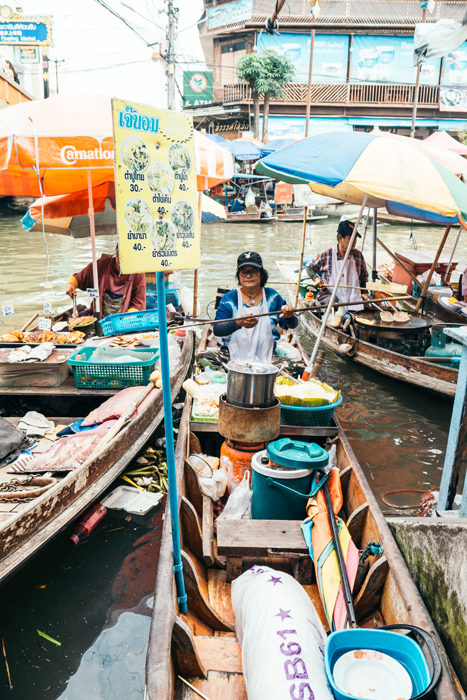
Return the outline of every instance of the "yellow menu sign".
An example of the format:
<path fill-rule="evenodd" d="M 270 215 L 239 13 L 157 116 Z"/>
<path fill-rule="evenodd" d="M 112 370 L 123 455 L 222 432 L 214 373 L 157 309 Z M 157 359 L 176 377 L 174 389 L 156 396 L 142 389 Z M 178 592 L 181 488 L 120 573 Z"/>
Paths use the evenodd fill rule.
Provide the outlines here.
<path fill-rule="evenodd" d="M 112 103 L 115 152 L 115 178 L 117 225 L 121 271 L 125 274 L 199 268 L 200 264 L 200 240 L 195 153 L 192 118 L 182 114 L 113 98 Z"/>

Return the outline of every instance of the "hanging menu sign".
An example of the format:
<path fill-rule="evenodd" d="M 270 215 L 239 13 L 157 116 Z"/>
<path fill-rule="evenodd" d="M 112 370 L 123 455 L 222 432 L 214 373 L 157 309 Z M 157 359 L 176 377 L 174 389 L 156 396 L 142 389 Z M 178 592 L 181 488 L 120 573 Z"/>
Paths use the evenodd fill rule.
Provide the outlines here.
<path fill-rule="evenodd" d="M 119 100 L 112 99 L 115 152 L 115 184 L 120 266 L 124 274 L 161 271 L 173 269 L 192 269 L 200 267 L 200 242 L 194 137 L 192 119 L 184 114 Z"/>

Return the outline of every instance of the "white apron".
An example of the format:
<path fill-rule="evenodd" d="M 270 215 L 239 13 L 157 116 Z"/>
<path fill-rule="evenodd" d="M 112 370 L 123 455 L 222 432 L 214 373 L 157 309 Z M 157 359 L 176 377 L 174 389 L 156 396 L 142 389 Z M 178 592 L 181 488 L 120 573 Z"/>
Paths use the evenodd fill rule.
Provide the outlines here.
<path fill-rule="evenodd" d="M 344 273 L 340 282 L 341 285 L 351 286 L 356 287 L 360 287 L 360 282 L 357 272 L 355 258 L 349 255 Z M 330 282 L 328 288 L 334 287 L 339 275 L 344 259 L 338 260 L 337 255 L 338 250 L 337 246 L 332 246 L 332 266 Z M 362 301 L 361 289 L 349 289 L 338 286 L 338 296 L 340 301 L 347 302 Z M 355 304 L 350 307 L 350 311 L 360 311 L 364 309 L 364 304 Z M 344 311 L 347 311 L 347 307 L 343 306 Z"/>
<path fill-rule="evenodd" d="M 255 327 L 249 329 L 242 327 L 233 333 L 230 340 L 227 344 L 229 348 L 230 354 L 232 360 L 244 360 L 266 362 L 270 362 L 272 357 L 273 352 L 274 340 L 271 328 L 270 316 L 259 318 Z M 268 312 L 265 291 L 263 287 L 263 296 L 262 301 L 258 306 L 248 308 L 252 315 Z M 242 291 L 238 290 L 238 309 L 235 317 L 238 318 L 246 313 L 243 307 Z"/>

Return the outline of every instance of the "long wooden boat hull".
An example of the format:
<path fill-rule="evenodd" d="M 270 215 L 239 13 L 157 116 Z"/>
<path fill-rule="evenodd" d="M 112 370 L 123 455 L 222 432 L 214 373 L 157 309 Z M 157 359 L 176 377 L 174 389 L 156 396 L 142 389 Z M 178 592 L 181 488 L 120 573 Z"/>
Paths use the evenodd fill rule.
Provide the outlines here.
<path fill-rule="evenodd" d="M 274 221 L 278 218 L 276 216 L 266 217 L 262 217 L 260 211 L 256 214 L 243 213 L 235 214 L 227 214 L 227 223 L 269 223 Z"/>
<path fill-rule="evenodd" d="M 74 471 L 70 472 L 48 491 L 30 503 L 22 505 L 20 512 L 0 513 L 0 583 L 10 576 L 99 497 L 126 467 L 142 448 L 163 420 L 162 392 L 158 390 L 145 410 L 131 420 L 114 438 L 96 458 L 84 463 Z M 191 365 L 194 346 L 194 337 L 192 332 L 187 332 L 182 351 L 180 369 L 171 380 L 173 401 L 176 397 Z M 54 418 L 57 424 L 61 419 Z"/>
<path fill-rule="evenodd" d="M 428 362 L 422 358 L 416 359 L 388 350 L 362 340 L 355 340 L 354 353 L 348 360 L 367 367 L 379 373 L 441 397 L 446 397 L 450 400 L 454 398 L 456 390 L 458 371 L 453 369 Z M 354 342 L 348 335 L 339 330 L 327 325 L 322 340 L 324 346 L 337 353 L 339 346 L 347 342 Z M 300 314 L 300 324 L 310 335 L 317 337 L 321 328 L 322 322 L 317 316 L 310 312 Z M 289 283 L 287 287 L 289 299 L 295 301 L 295 284 Z M 283 278 L 288 282 L 285 265 L 277 262 Z M 304 303 L 299 298 L 298 305 L 304 308 Z"/>
<path fill-rule="evenodd" d="M 235 622 L 230 595 L 230 582 L 256 562 L 283 570 L 286 566 L 304 586 L 326 628 L 326 623 L 311 562 L 305 554 L 295 559 L 295 549 L 285 541 L 270 541 L 269 534 L 278 526 L 281 531 L 294 527 L 300 531 L 299 521 L 234 521 L 249 524 L 261 523 L 268 536 L 263 543 L 256 536 L 245 540 L 243 549 L 239 549 L 237 536 L 232 541 L 232 550 L 222 544 L 223 557 L 218 554 L 219 540 L 215 530 L 212 500 L 201 493 L 196 474 L 186 460 L 187 456 L 206 448 L 205 433 L 195 431 L 195 425 L 190 423 L 191 399 L 187 397 L 181 421 L 176 450 L 179 517 L 181 528 L 183 572 L 188 601 L 188 613 L 179 613 L 174 582 L 170 510 L 167 504 L 156 586 L 156 592 L 146 665 L 146 700 L 197 700 L 197 694 L 181 681 L 180 677 L 188 681 L 209 700 L 247 700 L 242 668 L 240 647 L 235 636 Z M 378 558 L 372 557 L 369 571 L 354 601 L 358 625 L 371 627 L 404 622 L 418 626 L 431 634 L 440 655 L 443 668 L 442 681 L 436 692 L 438 700 L 460 700 L 466 697 L 452 669 L 436 631 L 364 475 L 341 428 L 337 422 L 337 465 L 340 471 L 344 500 L 343 516 L 357 547 L 362 550 L 371 539 L 383 543 L 384 555 Z M 301 435 L 324 445 L 325 438 L 313 428 L 301 428 Z M 215 443 L 210 436 L 210 454 Z M 217 436 L 217 447 L 223 439 Z"/>

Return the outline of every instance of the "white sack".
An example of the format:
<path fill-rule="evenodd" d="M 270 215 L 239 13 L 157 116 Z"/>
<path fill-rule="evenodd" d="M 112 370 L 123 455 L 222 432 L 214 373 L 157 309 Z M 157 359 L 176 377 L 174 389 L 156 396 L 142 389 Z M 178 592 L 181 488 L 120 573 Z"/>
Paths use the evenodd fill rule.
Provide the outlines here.
<path fill-rule="evenodd" d="M 265 566 L 254 566 L 234 581 L 231 588 L 233 609 L 235 614 L 237 638 L 242 648 L 242 666 L 248 700 L 333 700 L 326 678 L 324 663 L 324 652 L 326 640 L 326 633 L 312 602 L 303 588 L 293 577 Z"/>

